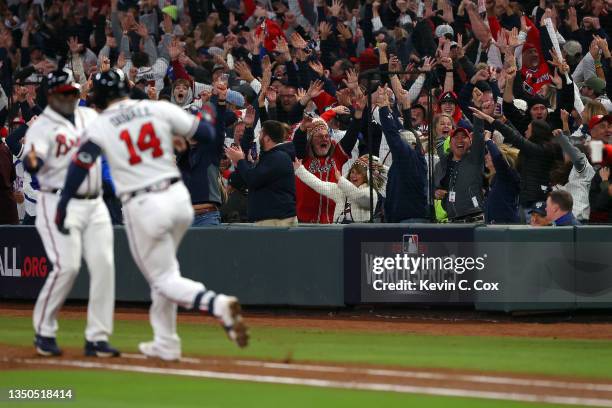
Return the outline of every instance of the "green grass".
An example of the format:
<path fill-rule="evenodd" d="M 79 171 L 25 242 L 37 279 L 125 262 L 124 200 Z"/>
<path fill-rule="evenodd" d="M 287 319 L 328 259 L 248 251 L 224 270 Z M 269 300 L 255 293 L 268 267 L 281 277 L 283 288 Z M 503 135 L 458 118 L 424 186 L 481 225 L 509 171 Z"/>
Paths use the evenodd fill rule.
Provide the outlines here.
<path fill-rule="evenodd" d="M 47 403 L 49 402 L 13 403 L 0 402 L 1 407 L 34 408 L 48 407 L 135 408 L 200 407 L 211 408 L 243 408 L 256 407 L 267 408 L 284 407 L 291 408 L 332 407 L 336 408 L 375 407 L 411 407 L 446 408 L 451 406 L 455 408 L 487 408 L 493 406 L 497 408 L 555 407 L 555 405 L 541 405 L 503 401 L 483 400 L 464 398 L 436 397 L 404 394 L 316 388 L 297 386 L 250 383 L 245 382 L 209 380 L 152 374 L 61 370 L 63 371 L 20 371 L 0 372 L 0 387 L 41 388 L 72 388 L 74 392 L 74 402 Z"/>
<path fill-rule="evenodd" d="M 571 376 L 575 377 L 612 378 L 612 342 L 599 340 L 564 340 L 545 338 L 443 336 L 325 330 L 258 327 L 252 329 L 252 344 L 245 350 L 239 350 L 225 338 L 220 328 L 208 325 L 181 323 L 179 328 L 184 354 L 283 359 L 289 356 L 296 360 L 382 364 L 416 367 L 432 367 Z M 151 339 L 151 330 L 147 321 L 116 321 L 112 343 L 124 352 L 135 352 L 138 342 Z M 0 317 L 0 343 L 30 346 L 33 335 L 30 318 Z M 61 319 L 58 343 L 65 347 L 82 347 L 83 341 L 84 319 Z"/>

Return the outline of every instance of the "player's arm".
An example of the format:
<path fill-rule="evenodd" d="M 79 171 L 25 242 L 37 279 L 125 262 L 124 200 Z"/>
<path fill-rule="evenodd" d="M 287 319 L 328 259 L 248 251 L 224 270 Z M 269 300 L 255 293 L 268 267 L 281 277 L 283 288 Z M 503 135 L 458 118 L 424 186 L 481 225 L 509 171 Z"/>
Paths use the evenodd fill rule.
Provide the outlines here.
<path fill-rule="evenodd" d="M 101 149 L 98 145 L 91 141 L 87 141 L 80 148 L 74 157 L 72 162 L 69 167 L 65 182 L 57 208 L 56 212 L 55 221 L 59 231 L 65 234 L 69 232 L 64 226 L 67 206 L 71 198 L 75 196 L 79 187 L 87 176 L 90 168 L 93 166 L 97 158 L 101 153 Z"/>
<path fill-rule="evenodd" d="M 203 144 L 215 142 L 215 133 L 216 135 L 214 124 L 216 114 L 213 109 L 209 104 L 205 104 L 202 108 L 202 118 L 192 115 L 175 105 L 168 102 L 160 102 L 160 106 L 164 106 L 161 112 L 171 125 L 172 134 L 182 136 L 188 140 L 193 139 Z"/>
<path fill-rule="evenodd" d="M 193 126 L 195 130 L 192 132 L 188 132 L 186 136 L 187 139 L 193 138 L 197 141 L 203 144 L 212 143 L 215 141 L 216 132 L 215 128 L 211 122 L 212 114 L 209 118 L 206 111 L 203 106 L 202 114 L 203 113 L 202 119 L 195 117 L 197 124 Z M 223 118 L 219 118 L 219 120 L 223 120 Z"/>

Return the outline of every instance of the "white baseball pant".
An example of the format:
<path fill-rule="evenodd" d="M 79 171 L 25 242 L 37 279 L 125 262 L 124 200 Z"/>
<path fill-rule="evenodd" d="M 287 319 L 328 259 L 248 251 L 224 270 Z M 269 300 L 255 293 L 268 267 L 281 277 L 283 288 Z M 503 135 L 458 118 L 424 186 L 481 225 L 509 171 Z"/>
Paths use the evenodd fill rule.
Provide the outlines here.
<path fill-rule="evenodd" d="M 192 223 L 194 214 L 189 193 L 182 182 L 177 182 L 164 191 L 147 193 L 136 196 L 124 204 L 124 214 L 130 249 L 137 265 L 150 285 L 152 304 L 149 312 L 151 325 L 153 329 L 155 343 L 166 350 L 173 351 L 180 351 L 180 339 L 176 331 L 177 305 L 190 309 L 195 307 L 201 310 L 208 310 L 208 302 L 215 297 L 215 292 L 206 289 L 203 284 L 181 276 L 176 253 L 184 234 Z"/>
<path fill-rule="evenodd" d="M 80 269 L 81 255 L 85 259 L 90 276 L 89 296 L 85 337 L 87 341 L 107 341 L 113 330 L 113 318 L 115 295 L 115 277 L 113 253 L 113 231 L 108 211 L 101 197 L 89 200 L 73 199 L 69 202 L 65 224 L 70 231 L 69 236 L 59 232 L 54 221 L 59 195 L 41 192 L 38 200 L 36 226 L 43 243 L 47 256 L 53 267 L 38 297 L 33 314 L 34 331 L 39 335 L 47 337 L 55 337 L 58 329 L 57 315 L 72 287 Z"/>

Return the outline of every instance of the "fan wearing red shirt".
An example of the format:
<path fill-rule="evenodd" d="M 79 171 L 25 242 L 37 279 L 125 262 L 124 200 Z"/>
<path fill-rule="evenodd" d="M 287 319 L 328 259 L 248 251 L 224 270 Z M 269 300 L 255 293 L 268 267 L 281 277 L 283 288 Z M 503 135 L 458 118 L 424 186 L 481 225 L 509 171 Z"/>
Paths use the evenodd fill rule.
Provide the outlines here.
<path fill-rule="evenodd" d="M 543 86 L 552 82 L 552 80 L 547 63 L 540 58 L 540 54 L 536 46 L 530 43 L 525 43 L 522 52 L 522 62 L 521 75 L 523 79 L 523 89 L 529 94 L 533 96 L 537 94 Z"/>
<path fill-rule="evenodd" d="M 358 118 L 353 119 L 344 137 L 338 142 L 331 139 L 327 123 L 321 118 L 311 119 L 306 117 L 296 130 L 293 140 L 296 150 L 296 156 L 303 160 L 303 166 L 321 180 L 331 182 L 337 182 L 334 168 L 341 169 L 351 156 L 345 152 L 351 152 L 357 140 L 361 119 L 361 111 Z M 335 202 L 313 190 L 296 177 L 296 203 L 298 220 L 302 223 L 315 223 L 326 224 L 333 223 L 335 206 Z"/>

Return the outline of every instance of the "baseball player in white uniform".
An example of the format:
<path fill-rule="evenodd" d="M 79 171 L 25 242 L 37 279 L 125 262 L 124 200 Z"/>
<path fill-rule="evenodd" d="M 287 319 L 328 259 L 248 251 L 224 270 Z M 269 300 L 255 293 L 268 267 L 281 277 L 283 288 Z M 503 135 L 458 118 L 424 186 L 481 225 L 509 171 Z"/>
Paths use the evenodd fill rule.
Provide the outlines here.
<path fill-rule="evenodd" d="M 23 195 L 23 202 L 18 205 L 19 216 L 23 225 L 34 225 L 36 214 L 36 210 L 38 194 L 38 180 L 25 170 L 23 162 L 23 158 L 25 135 L 28 129 L 36 120 L 38 116 L 33 116 L 27 126 L 21 125 L 8 135 L 6 142 L 14 156 L 14 163 L 17 175 L 17 179 L 15 182 L 15 191 L 20 191 Z"/>
<path fill-rule="evenodd" d="M 94 110 L 76 105 L 79 99 L 79 89 L 69 70 L 59 70 L 48 74 L 48 106 L 26 133 L 24 147 L 24 168 L 32 174 L 36 174 L 40 185 L 40 191 L 37 207 L 36 227 L 41 237 L 47 256 L 53 267 L 38 297 L 33 314 L 33 322 L 36 335 L 34 343 L 38 354 L 45 356 L 61 355 L 61 351 L 56 342 L 56 333 L 58 329 L 57 315 L 72 287 L 80 268 L 81 256 L 86 260 L 90 276 L 90 289 L 85 337 L 85 355 L 101 357 L 119 356 L 119 352 L 108 344 L 108 339 L 113 330 L 114 288 L 113 233 L 109 214 L 101 195 L 101 167 L 99 159 L 93 164 L 75 193 L 75 198 L 70 204 L 70 214 L 65 223 L 68 234 L 60 233 L 54 222 L 55 211 L 70 162 L 79 145 L 83 129 L 98 116 Z"/>
<path fill-rule="evenodd" d="M 140 343 L 139 348 L 144 355 L 169 360 L 178 360 L 181 355 L 181 342 L 176 330 L 177 305 L 187 308 L 206 311 L 220 320 L 229 338 L 242 348 L 248 344 L 247 330 L 242 320 L 239 301 L 235 297 L 217 294 L 200 283 L 181 276 L 176 251 L 186 231 L 191 224 L 194 214 L 188 190 L 184 185 L 175 163 L 173 137 L 195 138 L 200 143 L 212 142 L 215 128 L 208 122 L 200 119 L 165 101 L 131 100 L 127 98 L 128 87 L 122 71 L 112 70 L 95 75 L 93 89 L 95 106 L 105 110 L 85 129 L 83 142 L 70 168 L 58 207 L 56 221 L 60 229 L 71 217 L 72 207 L 68 204 L 97 158 L 102 152 L 107 157 L 113 176 L 118 196 L 122 201 L 128 239 L 133 258 L 151 287 L 150 320 L 154 335 L 153 341 Z"/>

